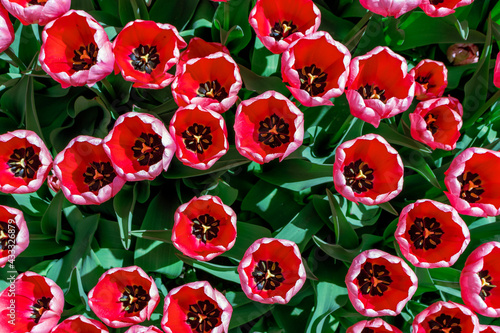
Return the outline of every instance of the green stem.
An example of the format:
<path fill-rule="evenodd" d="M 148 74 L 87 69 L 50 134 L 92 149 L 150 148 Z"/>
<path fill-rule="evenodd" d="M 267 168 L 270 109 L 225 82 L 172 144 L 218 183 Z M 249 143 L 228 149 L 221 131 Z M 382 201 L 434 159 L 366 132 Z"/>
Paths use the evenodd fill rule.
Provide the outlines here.
<path fill-rule="evenodd" d="M 374 14 L 373 12 L 367 12 L 363 18 L 354 26 L 344 39 L 343 44 L 351 50 L 351 49 L 348 45 L 354 41 L 358 34 L 361 30 Z"/>
<path fill-rule="evenodd" d="M 95 87 L 89 87 L 87 86 L 90 90 L 94 92 L 101 100 L 104 105 L 108 111 L 110 111 L 113 117 L 113 119 L 117 119 L 119 115 L 115 110 L 103 93 L 97 88 Z"/>
<path fill-rule="evenodd" d="M 337 142 L 341 138 L 345 131 L 351 124 L 351 123 L 354 118 L 355 117 L 351 114 L 347 117 L 342 125 L 333 138 L 330 140 L 329 145 L 331 147 L 335 146 Z"/>
<path fill-rule="evenodd" d="M 498 90 L 485 104 L 474 113 L 474 115 L 465 122 L 463 128 L 467 128 L 474 124 L 483 114 L 485 112 L 500 98 L 500 90 Z"/>
<path fill-rule="evenodd" d="M 4 51 L 11 59 L 14 64 L 21 70 L 19 71 L 25 71 L 26 69 L 26 67 L 20 58 L 19 59 L 10 47 Z"/>
<path fill-rule="evenodd" d="M 140 11 L 139 10 L 136 0 L 131 0 L 131 5 L 134 12 L 134 15 L 135 19 L 141 19 Z"/>
<path fill-rule="evenodd" d="M 223 26 L 224 30 L 228 31 L 229 30 L 230 18 L 230 7 L 229 2 L 224 2 L 224 19 Z"/>
<path fill-rule="evenodd" d="M 115 101 L 116 98 L 116 93 L 113 87 L 107 79 L 108 78 L 105 78 L 101 80 L 101 82 L 111 96 Z"/>

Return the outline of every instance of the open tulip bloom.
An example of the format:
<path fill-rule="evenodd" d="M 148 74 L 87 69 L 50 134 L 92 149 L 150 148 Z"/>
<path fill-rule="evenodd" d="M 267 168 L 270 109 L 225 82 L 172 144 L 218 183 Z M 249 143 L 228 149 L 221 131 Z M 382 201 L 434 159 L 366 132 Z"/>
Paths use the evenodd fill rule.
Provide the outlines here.
<path fill-rule="evenodd" d="M 428 15 L 432 17 L 441 17 L 449 15 L 454 13 L 456 8 L 464 6 L 471 4 L 475 0 L 422 0 L 422 1 L 419 7 Z"/>
<path fill-rule="evenodd" d="M 387 47 L 378 46 L 363 56 L 355 57 L 350 64 L 349 78 L 347 83 L 346 94 L 350 109 L 352 115 L 378 127 L 381 119 L 389 118 L 405 111 L 409 108 L 414 97 L 414 90 L 415 88 L 413 76 L 407 73 L 407 64 L 405 59 L 401 56 L 395 53 Z"/>
<path fill-rule="evenodd" d="M 368 205 L 374 205 L 388 201 L 397 196 L 402 191 L 404 167 L 401 158 L 396 150 L 382 137 L 376 134 L 368 134 L 343 143 L 337 148 L 335 155 L 335 162 L 333 166 L 333 177 L 335 188 L 342 196 L 351 201 Z"/>
<path fill-rule="evenodd" d="M 273 91 L 268 91 L 258 96 L 241 102 L 238 106 L 235 117 L 235 124 L 234 126 L 236 147 L 240 154 L 260 164 L 267 163 L 277 157 L 281 161 L 294 151 L 301 146 L 304 135 L 304 117 L 302 112 L 293 103 L 280 93 Z"/>
<path fill-rule="evenodd" d="M 112 198 L 124 185 L 125 179 L 117 175 L 111 161 L 105 152 L 102 143 L 102 139 L 86 136 L 77 136 L 55 157 L 53 167 L 56 177 L 61 181 L 61 188 L 66 198 L 72 203 L 81 205 L 100 204 Z"/>
<path fill-rule="evenodd" d="M 292 43 L 287 50 L 283 53 L 281 73 L 284 81 L 290 85 L 288 88 L 295 98 L 297 98 L 304 106 L 334 105 L 329 99 L 339 96 L 343 94 L 349 71 L 349 65 L 351 56 L 347 48 L 342 44 L 336 41 L 326 32 L 321 31 L 306 36 Z"/>
<path fill-rule="evenodd" d="M 393 16 L 397 18 L 402 15 L 418 7 L 422 0 L 360 0 L 360 4 L 365 8 L 377 14 L 381 15 L 385 17 L 389 16 Z"/>
<path fill-rule="evenodd" d="M 500 282 L 500 268 L 498 264 L 498 259 L 500 255 L 500 243 L 492 241 L 481 245 L 470 254 L 461 273 L 460 280 L 461 293 L 464 303 L 472 310 L 484 316 L 493 317 L 500 317 Z"/>
<path fill-rule="evenodd" d="M 28 130 L 17 130 L 0 135 L 0 191 L 6 193 L 17 193 L 21 194 L 34 192 L 38 190 L 44 182 L 51 168 L 52 162 L 52 157 L 49 152 L 44 143 L 36 133 Z"/>
<path fill-rule="evenodd" d="M 4 8 L 0 3 L 0 53 L 5 51 L 11 45 L 14 40 L 15 36 L 13 26 L 9 18 L 8 12 Z"/>
<path fill-rule="evenodd" d="M 132 266 L 121 268 L 113 268 L 104 273 L 100 278 L 96 285 L 88 294 L 90 308 L 107 326 L 115 328 L 127 327 L 150 319 L 151 315 L 158 304 L 160 300 L 157 287 L 152 277 L 149 277 L 139 266 Z"/>
<path fill-rule="evenodd" d="M 78 333 L 82 332 L 89 333 L 107 333 L 109 332 L 106 326 L 97 320 L 88 318 L 82 315 L 75 315 L 68 318 L 63 321 L 58 325 L 51 330 L 50 333 Z"/>
<path fill-rule="evenodd" d="M 461 104 L 456 98 L 450 97 L 440 97 L 442 98 L 431 99 L 421 102 L 417 106 L 414 112 L 409 115 L 411 123 L 411 134 L 414 139 L 428 145 L 432 149 L 436 149 L 451 150 L 455 149 L 457 141 L 460 137 L 460 130 L 462 126 L 462 119 L 463 109 Z"/>
<path fill-rule="evenodd" d="M 45 25 L 70 10 L 71 0 L 1 0 L 2 5 L 15 17 L 20 20 L 22 24 L 27 25 L 34 24 Z"/>
<path fill-rule="evenodd" d="M 228 333 L 229 329 L 229 324 L 233 310 L 231 305 L 222 293 L 215 289 L 206 281 L 198 281 L 186 284 L 171 290 L 165 298 L 164 311 L 161 326 L 166 333 L 189 333 L 193 332 L 202 333 Z"/>
<path fill-rule="evenodd" d="M 480 329 L 479 333 L 500 333 L 500 326 L 490 325 L 480 325 Z"/>
<path fill-rule="evenodd" d="M 446 332 L 455 333 L 479 333 L 479 329 L 480 325 L 477 317 L 470 309 L 463 305 L 449 301 L 448 302 L 438 301 L 425 309 L 416 316 L 412 324 L 413 333 L 442 333 Z"/>
<path fill-rule="evenodd" d="M 177 104 L 182 107 L 191 104 L 195 104 L 220 113 L 227 111 L 236 101 L 238 97 L 238 93 L 242 85 L 242 81 L 238 67 L 235 61 L 227 54 L 223 52 L 217 52 L 202 58 L 194 58 L 187 61 L 183 66 L 180 73 L 176 77 L 171 86 L 172 90 L 172 94 Z"/>
<path fill-rule="evenodd" d="M 110 160 L 117 175 L 129 181 L 152 180 L 158 176 L 163 170 L 167 170 L 174 155 L 176 147 L 175 143 L 162 121 L 151 115 L 143 113 L 133 112 L 129 112 L 118 117 L 113 128 L 103 140 L 103 148 Z"/>
<path fill-rule="evenodd" d="M 199 197 L 195 197 L 188 202 L 178 207 L 174 216 L 174 224 L 172 232 L 172 242 L 175 247 L 184 254 L 195 259 L 202 261 L 207 261 L 232 248 L 235 242 L 237 233 L 236 226 L 237 218 L 235 212 L 228 206 L 223 204 L 219 197 L 208 195 Z"/>
<path fill-rule="evenodd" d="M 470 241 L 470 234 L 467 226 L 458 213 L 453 207 L 431 200 L 423 199 L 407 206 L 401 212 L 395 236 L 402 253 L 408 261 L 415 266 L 427 268 L 444 267 L 448 267 L 454 264 L 466 248 Z"/>
<path fill-rule="evenodd" d="M 238 267 L 238 271 L 242 288 L 247 297 L 258 302 L 268 304 L 286 304 L 301 289 L 305 282 L 306 278 L 306 274 L 301 255 L 298 247 L 294 242 L 286 240 L 270 238 L 261 238 L 254 242 L 246 251 Z"/>
<path fill-rule="evenodd" d="M 126 330 L 125 333 L 164 333 L 160 329 L 154 326 L 144 327 L 146 326 L 137 325 L 135 325 Z"/>
<path fill-rule="evenodd" d="M 249 22 L 252 27 L 255 31 L 257 36 L 265 47 L 275 54 L 279 54 L 285 51 L 292 42 L 302 37 L 313 33 L 317 31 L 321 22 L 321 12 L 312 0 L 296 0 L 292 1 L 286 0 L 258 0 L 250 13 Z"/>
<path fill-rule="evenodd" d="M 113 50 L 117 67 L 115 72 L 121 71 L 123 77 L 128 81 L 134 82 L 134 87 L 141 88 L 160 89 L 165 87 L 174 80 L 174 75 L 166 72 L 179 61 L 179 49 L 186 47 L 186 44 L 179 34 L 175 27 L 169 24 L 158 23 L 151 21 L 136 20 L 127 24 L 121 31 L 113 42 Z"/>
<path fill-rule="evenodd" d="M 347 329 L 346 333 L 403 333 L 399 329 L 394 326 L 389 324 L 380 318 L 377 318 L 372 320 L 364 320 L 357 323 L 353 325 Z"/>
<path fill-rule="evenodd" d="M 0 294 L 0 316 L 2 319 L 2 325 L 0 325 L 0 333 L 24 333 L 28 332 L 39 333 L 49 332 L 53 327 L 57 325 L 63 311 L 64 303 L 64 295 L 62 289 L 52 280 L 30 271 L 28 271 L 19 275 L 15 280 L 15 289 L 7 288 Z M 10 310 L 9 306 L 13 303 L 15 304 L 15 325 L 7 324 L 8 316 Z"/>
<path fill-rule="evenodd" d="M 414 76 L 415 82 L 415 97 L 419 100 L 425 100 L 440 97 L 443 95 L 444 91 L 448 84 L 447 77 L 448 72 L 446 66 L 441 62 L 428 59 L 424 59 L 418 63 L 415 67 L 410 70 L 410 75 Z"/>
<path fill-rule="evenodd" d="M 445 173 L 445 184 L 448 190 L 444 192 L 448 198 L 452 206 L 461 214 L 484 217 L 500 215 L 500 188 L 497 184 L 497 174 L 491 170 L 500 170 L 500 153 L 496 151 L 480 148 L 471 147 L 466 149 L 453 160 L 449 168 Z"/>
<path fill-rule="evenodd" d="M 418 282 L 417 277 L 408 265 L 400 258 L 389 254 L 383 251 L 375 249 L 371 249 L 363 252 L 355 257 L 349 269 L 345 279 L 349 298 L 355 309 L 362 315 L 371 317 L 388 315 L 393 316 L 398 315 L 417 290 Z"/>
<path fill-rule="evenodd" d="M 185 107 L 182 107 L 177 110 L 170 122 L 170 132 L 176 143 L 176 156 L 183 164 L 197 169 L 204 170 L 208 169 L 221 157 L 226 154 L 229 148 L 226 125 L 223 117 L 217 112 L 211 111 L 197 105 L 192 104 Z"/>
<path fill-rule="evenodd" d="M 42 44 L 39 57 L 40 63 L 44 71 L 48 74 L 64 88 L 87 85 L 91 86 L 112 73 L 115 61 L 111 44 L 104 29 L 92 16 L 81 10 L 70 10 L 66 14 L 51 22 L 44 28 L 42 35 Z"/>
<path fill-rule="evenodd" d="M 176 76 L 180 73 L 184 65 L 188 60 L 198 58 L 202 58 L 218 52 L 222 52 L 230 55 L 230 53 L 226 46 L 216 42 L 208 42 L 198 37 L 194 37 L 190 40 L 186 49 L 180 54 L 179 61 L 176 66 Z"/>
<path fill-rule="evenodd" d="M 22 211 L 11 207 L 0 205 L 0 268 L 2 268 L 9 262 L 13 263 L 16 256 L 22 253 L 29 245 L 29 231 Z"/>

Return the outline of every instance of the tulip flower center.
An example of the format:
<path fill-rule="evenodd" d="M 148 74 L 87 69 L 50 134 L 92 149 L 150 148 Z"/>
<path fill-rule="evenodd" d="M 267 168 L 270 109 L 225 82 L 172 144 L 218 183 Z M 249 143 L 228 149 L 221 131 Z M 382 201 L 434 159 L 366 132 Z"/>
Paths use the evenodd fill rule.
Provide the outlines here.
<path fill-rule="evenodd" d="M 461 185 L 461 190 L 460 197 L 470 203 L 475 203 L 481 199 L 480 194 L 484 193 L 484 189 L 481 185 L 481 180 L 478 174 L 467 171 L 461 175 L 457 178 Z"/>
<path fill-rule="evenodd" d="M 319 68 L 314 64 L 310 65 L 297 70 L 301 84 L 299 88 L 306 91 L 312 96 L 316 96 L 324 92 L 327 84 L 326 81 L 328 75 Z"/>
<path fill-rule="evenodd" d="M 183 140 L 186 148 L 194 152 L 199 154 L 203 154 L 212 144 L 212 140 L 211 129 L 209 126 L 204 126 L 200 124 L 194 123 L 193 125 L 188 127 L 182 134 Z"/>
<path fill-rule="evenodd" d="M 26 148 L 14 149 L 14 151 L 7 162 L 11 172 L 17 177 L 32 179 L 35 177 L 36 171 L 40 168 L 41 164 L 38 154 L 37 155 L 32 147 L 28 147 Z"/>
<path fill-rule="evenodd" d="M 259 127 L 258 131 L 259 133 L 258 140 L 266 145 L 270 146 L 271 148 L 275 148 L 287 143 L 290 141 L 290 137 L 289 124 L 286 123 L 284 119 L 279 117 L 275 113 L 269 117 L 267 117 L 262 121 L 259 122 Z"/>
<path fill-rule="evenodd" d="M 293 25 L 293 21 L 278 21 L 280 22 L 275 22 L 274 26 L 271 28 L 270 37 L 274 38 L 277 41 L 279 41 L 298 31 L 298 27 L 294 24 Z"/>
<path fill-rule="evenodd" d="M 31 0 L 27 2 L 27 6 L 37 5 L 41 5 L 44 6 L 48 0 Z"/>
<path fill-rule="evenodd" d="M 119 299 L 120 302 L 122 302 L 123 310 L 129 313 L 139 312 L 146 307 L 151 298 L 146 290 L 142 286 L 132 285 L 134 286 L 127 285 L 122 295 Z"/>
<path fill-rule="evenodd" d="M 274 290 L 281 285 L 285 279 L 282 273 L 282 270 L 279 266 L 279 262 L 269 261 L 260 260 L 255 267 L 252 273 L 255 282 L 258 290 L 263 290 L 265 291 L 270 290 Z"/>
<path fill-rule="evenodd" d="M 35 324 L 39 324 L 37 323 L 39 322 L 41 317 L 45 311 L 50 310 L 49 305 L 51 298 L 43 297 L 41 298 L 36 300 L 36 302 L 31 306 L 32 312 L 30 316 L 31 319 L 34 319 Z"/>
<path fill-rule="evenodd" d="M 148 165 L 150 166 L 155 164 L 162 160 L 163 153 L 165 148 L 161 141 L 161 137 L 157 134 L 152 134 L 143 132 L 136 140 L 132 148 L 134 156 L 142 167 Z"/>
<path fill-rule="evenodd" d="M 433 320 L 429 320 L 428 323 L 430 329 L 432 333 L 459 333 L 463 331 L 460 325 L 460 319 L 456 317 L 453 317 L 449 315 L 442 313 Z"/>
<path fill-rule="evenodd" d="M 368 164 L 364 162 L 360 159 L 356 161 L 351 163 L 344 167 L 344 176 L 346 180 L 346 185 L 350 186 L 353 190 L 355 192 L 359 194 L 367 191 L 373 188 L 373 181 L 374 177 L 373 173 L 373 169 L 369 168 Z"/>
<path fill-rule="evenodd" d="M 435 5 L 435 6 L 443 3 L 445 0 L 429 0 L 430 4 Z"/>
<path fill-rule="evenodd" d="M 129 56 L 131 63 L 135 70 L 139 71 L 144 73 L 151 74 L 154 69 L 160 64 L 160 58 L 156 46 L 145 45 L 139 44 L 139 47 L 135 48 Z"/>
<path fill-rule="evenodd" d="M 97 191 L 109 184 L 111 184 L 116 176 L 116 174 L 110 162 L 91 162 L 83 175 L 85 184 L 88 185 L 90 191 Z"/>
<path fill-rule="evenodd" d="M 380 265 L 374 264 L 374 265 L 370 262 L 366 262 L 360 272 L 356 278 L 360 287 L 360 291 L 364 294 L 368 294 L 371 296 L 382 296 L 385 291 L 388 290 L 388 286 L 393 282 L 392 278 L 390 277 L 390 273 L 385 267 L 385 265 Z"/>
<path fill-rule="evenodd" d="M 374 84 L 367 84 L 363 86 L 362 86 L 357 90 L 361 95 L 363 99 L 377 99 L 383 102 L 384 104 L 387 100 L 387 98 L 385 95 L 385 90 L 383 90 L 378 87 Z"/>
<path fill-rule="evenodd" d="M 425 76 L 419 76 L 415 78 L 415 81 L 423 86 L 426 91 L 429 87 L 433 87 L 429 83 L 431 75 L 431 73 L 430 73 Z"/>
<path fill-rule="evenodd" d="M 370 328 L 366 327 L 365 326 L 361 332 L 362 333 L 374 333 L 374 330 Z"/>
<path fill-rule="evenodd" d="M 192 220 L 193 224 L 192 230 L 192 234 L 199 240 L 206 244 L 208 240 L 209 241 L 217 237 L 219 230 L 220 221 L 216 219 L 208 214 L 203 214 Z"/>
<path fill-rule="evenodd" d="M 15 240 L 19 232 L 19 229 L 16 224 L 10 223 L 12 224 L 10 224 L 6 222 L 0 221 L 0 246 L 1 250 L 8 250 L 9 240 L 11 240 L 10 245 L 14 245 Z"/>
<path fill-rule="evenodd" d="M 490 275 L 488 270 L 483 270 L 478 273 L 478 275 L 481 280 L 481 290 L 479 295 L 483 300 L 487 297 L 491 295 L 491 290 L 497 286 L 493 284 L 491 275 Z"/>
<path fill-rule="evenodd" d="M 427 127 L 426 125 L 427 130 L 432 131 L 430 132 L 434 135 L 437 132 L 438 128 L 436 125 L 437 119 L 439 117 L 431 113 L 427 113 L 424 118 L 425 122 L 426 120 Z"/>
<path fill-rule="evenodd" d="M 200 83 L 198 88 L 197 93 L 199 97 L 206 97 L 210 98 L 215 99 L 220 102 L 224 99 L 228 97 L 228 93 L 226 92 L 225 88 L 221 86 L 219 82 L 216 80 L 212 80 L 214 81 L 208 81 L 204 83 Z"/>
<path fill-rule="evenodd" d="M 215 328 L 219 322 L 220 313 L 221 313 L 220 309 L 218 308 L 208 300 L 203 301 L 198 301 L 197 303 L 189 305 L 189 311 L 187 314 L 187 319 L 186 321 L 190 326 L 193 331 L 199 333 L 209 332 Z"/>
<path fill-rule="evenodd" d="M 84 70 L 88 70 L 97 63 L 97 57 L 99 49 L 92 41 L 90 44 L 82 46 L 77 50 L 74 50 L 73 64 L 72 69 L 76 71 Z"/>
<path fill-rule="evenodd" d="M 425 218 L 415 218 L 414 223 L 410 228 L 408 232 L 410 234 L 410 238 L 414 245 L 416 249 L 425 249 L 423 250 L 435 249 L 437 245 L 441 243 L 441 236 L 445 233 L 440 227 L 440 223 L 437 222 L 435 218 L 423 217 Z"/>

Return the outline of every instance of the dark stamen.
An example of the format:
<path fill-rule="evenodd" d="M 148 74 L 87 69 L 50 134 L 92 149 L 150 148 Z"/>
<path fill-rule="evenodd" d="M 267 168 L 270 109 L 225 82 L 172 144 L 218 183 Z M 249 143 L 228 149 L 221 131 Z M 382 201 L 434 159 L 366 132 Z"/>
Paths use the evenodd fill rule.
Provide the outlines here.
<path fill-rule="evenodd" d="M 220 221 L 216 219 L 208 214 L 204 214 L 199 216 L 192 221 L 193 223 L 192 233 L 197 239 L 201 240 L 205 244 L 209 241 L 217 237 L 219 231 L 219 227 Z"/>
<path fill-rule="evenodd" d="M 141 133 L 140 137 L 137 138 L 134 145 L 131 149 L 133 150 L 134 156 L 137 160 L 141 166 L 149 165 L 150 166 L 155 164 L 162 160 L 163 154 L 165 148 L 161 141 L 161 137 L 157 134 L 145 133 Z"/>
<path fill-rule="evenodd" d="M 301 84 L 299 88 L 306 91 L 312 96 L 316 96 L 324 92 L 327 84 L 326 81 L 328 75 L 319 68 L 314 64 L 310 65 L 303 68 L 297 70 L 300 80 Z"/>
<path fill-rule="evenodd" d="M 131 54 L 129 54 L 129 58 L 131 59 L 131 63 L 135 70 L 139 71 L 144 73 L 151 74 L 154 69 L 160 64 L 160 58 L 156 46 L 145 45 L 139 44 L 139 47 L 135 48 Z"/>
<path fill-rule="evenodd" d="M 279 117 L 275 113 L 269 117 L 267 117 L 262 121 L 259 122 L 259 127 L 258 131 L 259 133 L 258 140 L 263 143 L 271 147 L 271 148 L 275 148 L 287 143 L 290 141 L 290 137 L 289 124 L 286 123 L 284 119 Z"/>
<path fill-rule="evenodd" d="M 252 274 L 254 281 L 257 285 L 257 290 L 274 290 L 281 285 L 285 279 L 282 273 L 282 270 L 279 266 L 279 262 L 269 261 L 260 260 L 255 267 Z"/>
<path fill-rule="evenodd" d="M 277 41 L 279 41 L 298 31 L 298 27 L 294 24 L 293 25 L 293 21 L 283 21 L 281 22 L 275 22 L 274 26 L 271 28 L 270 37 L 272 37 Z"/>
<path fill-rule="evenodd" d="M 356 278 L 360 287 L 360 291 L 365 295 L 369 294 L 371 296 L 382 296 L 384 292 L 388 290 L 389 286 L 393 281 L 390 276 L 390 272 L 386 269 L 384 265 L 373 265 L 369 262 L 366 262 L 361 270 L 359 274 Z"/>
<path fill-rule="evenodd" d="M 14 240 L 16 239 L 19 232 L 20 231 L 16 224 L 12 223 L 10 224 L 6 222 L 0 221 L 0 249 L 3 250 L 8 250 L 9 240 Z M 9 230 L 11 230 L 10 232 L 9 234 Z M 15 238 L 10 238 L 13 237 Z"/>
<path fill-rule="evenodd" d="M 41 298 L 36 300 L 35 304 L 31 306 L 32 312 L 30 316 L 31 319 L 34 319 L 35 324 L 39 323 L 41 317 L 45 311 L 50 310 L 49 305 L 51 298 L 43 297 Z"/>
<path fill-rule="evenodd" d="M 197 303 L 189 305 L 189 311 L 186 316 L 188 317 L 186 321 L 190 326 L 193 331 L 199 333 L 210 332 L 218 325 L 220 318 L 221 311 L 213 304 L 208 300 L 203 301 L 198 301 Z"/>
<path fill-rule="evenodd" d="M 211 131 L 210 127 L 195 123 L 193 125 L 188 127 L 182 134 L 183 139 L 187 149 L 199 154 L 203 154 L 212 144 L 212 138 Z"/>
<path fill-rule="evenodd" d="M 488 270 L 483 270 L 478 273 L 478 275 L 481 280 L 481 290 L 479 295 L 484 301 L 486 297 L 487 297 L 491 295 L 491 291 L 497 286 L 493 284 L 493 283 L 491 275 L 490 275 Z"/>
<path fill-rule="evenodd" d="M 86 171 L 83 175 L 84 179 L 84 183 L 89 186 L 89 191 L 98 191 L 105 186 L 112 183 L 116 175 L 116 174 L 110 162 L 91 162 L 89 167 L 87 167 Z"/>
<path fill-rule="evenodd" d="M 460 325 L 460 319 L 443 313 L 437 317 L 433 320 L 429 320 L 428 323 L 430 329 L 430 333 L 459 333 L 463 330 Z"/>
<path fill-rule="evenodd" d="M 427 113 L 424 118 L 425 122 L 426 120 L 427 127 L 426 125 L 427 130 L 432 131 L 430 132 L 434 135 L 437 132 L 438 128 L 436 124 L 438 118 L 439 117 L 431 113 Z"/>
<path fill-rule="evenodd" d="M 425 249 L 423 250 L 435 249 L 441 242 L 441 236 L 445 233 L 440 227 L 440 223 L 437 222 L 435 218 L 423 217 L 425 218 L 415 218 L 414 222 L 410 228 L 408 232 L 410 236 L 411 241 L 413 242 L 416 249 Z"/>
<path fill-rule="evenodd" d="M 457 178 L 461 185 L 461 190 L 460 197 L 470 203 L 475 203 L 481 199 L 480 195 L 484 193 L 484 189 L 481 185 L 481 180 L 478 174 L 467 171 L 461 175 Z"/>
<path fill-rule="evenodd" d="M 91 67 L 97 63 L 97 57 L 99 49 L 92 41 L 91 43 L 85 46 L 81 46 L 78 50 L 74 50 L 73 64 L 72 69 L 76 71 L 87 70 Z"/>
<path fill-rule="evenodd" d="M 199 97 L 206 97 L 215 99 L 220 102 L 224 99 L 228 97 L 228 93 L 227 93 L 225 88 L 221 86 L 219 82 L 216 80 L 212 80 L 214 81 L 208 81 L 204 83 L 200 83 L 197 93 Z"/>
<path fill-rule="evenodd" d="M 359 194 L 367 191 L 373 188 L 373 182 L 374 178 L 373 171 L 375 170 L 370 168 L 367 163 L 363 162 L 360 158 L 356 161 L 351 163 L 344 167 L 344 176 L 346 180 L 346 185 L 350 186 L 353 190 L 355 192 Z"/>
<path fill-rule="evenodd" d="M 41 165 L 41 163 L 38 154 L 37 155 L 32 147 L 28 147 L 26 148 L 14 149 L 14 151 L 7 162 L 11 172 L 17 177 L 32 179 L 36 176 L 37 171 Z"/>
<path fill-rule="evenodd" d="M 27 2 L 27 5 L 30 6 L 35 5 L 39 5 L 44 6 L 48 0 L 31 0 Z"/>
<path fill-rule="evenodd" d="M 434 5 L 435 6 L 443 3 L 445 0 L 429 0 L 430 4 Z"/>
<path fill-rule="evenodd" d="M 133 285 L 134 286 L 127 285 L 122 295 L 119 299 L 123 307 L 123 311 L 130 313 L 139 312 L 146 307 L 151 298 L 147 291 L 141 286 Z"/>
<path fill-rule="evenodd" d="M 380 88 L 373 84 L 367 84 L 364 86 L 362 86 L 357 90 L 361 95 L 363 99 L 378 99 L 384 103 L 388 100 L 387 99 L 385 95 L 385 90 L 380 89 Z"/>

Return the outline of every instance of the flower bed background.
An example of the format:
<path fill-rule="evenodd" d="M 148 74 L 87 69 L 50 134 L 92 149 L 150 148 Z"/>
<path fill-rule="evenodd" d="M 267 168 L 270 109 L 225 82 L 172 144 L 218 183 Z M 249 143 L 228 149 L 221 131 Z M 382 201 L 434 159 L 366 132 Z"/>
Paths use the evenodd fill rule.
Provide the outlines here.
<path fill-rule="evenodd" d="M 15 36 L 11 45 L 0 56 L 0 191 L 0 205 L 21 210 L 27 225 L 16 210 L 0 208 L 2 251 L 0 332 L 12 332 L 8 307 L 10 299 L 16 299 L 15 321 L 19 332 L 29 331 L 40 322 L 45 325 L 40 332 L 48 332 L 58 322 L 78 314 L 106 323 L 110 332 L 125 332 L 133 323 L 165 329 L 172 325 L 192 330 L 243 332 L 364 332 L 363 327 L 395 329 L 379 320 L 350 327 L 370 316 L 379 316 L 402 331 L 449 329 L 443 321 L 450 312 L 465 325 L 463 331 L 479 333 L 479 325 L 500 325 L 495 260 L 499 241 L 500 192 L 498 188 L 500 93 L 500 68 L 494 68 L 500 42 L 500 3 L 493 1 L 461 1 L 455 11 L 435 11 L 429 2 L 409 1 L 403 10 L 389 14 L 383 6 L 404 1 L 381 1 L 381 7 L 370 7 L 374 1 L 334 0 L 299 1 L 280 7 L 269 6 L 267 18 L 251 12 L 257 1 L 161 0 L 72 0 L 72 12 L 57 21 L 45 16 L 40 24 L 25 25 L 2 10 L 1 37 Z M 152 35 L 159 26 L 168 40 L 169 62 L 156 60 Z M 120 267 L 130 267 L 129 288 L 112 292 L 106 281 Z M 13 278 L 33 276 L 33 272 L 52 280 L 57 286 L 45 281 L 35 294 Z M 66 56 L 73 69 L 61 70 L 59 44 L 80 41 Z M 104 294 L 116 295 L 114 311 L 98 310 Z M 17 248 L 8 247 L 10 218 L 15 219 Z M 23 187 L 17 178 L 35 171 L 38 182 Z M 14 142 L 28 136 L 31 147 L 13 154 Z M 165 304 L 194 305 L 185 311 L 164 313 Z M 292 21 L 299 25 L 311 24 L 304 38 L 299 40 Z M 140 133 L 131 134 L 119 125 L 141 122 Z M 275 25 L 275 20 L 284 12 L 298 18 Z M 77 316 L 71 320 L 105 329 L 102 325 Z M 52 161 L 61 186 L 51 175 L 43 185 Z M 191 213 L 187 207 L 196 195 L 202 202 Z M 210 119 L 211 136 L 204 127 L 191 122 Z M 137 19 L 156 21 L 136 28 L 129 23 Z M 206 201 L 219 205 L 204 216 Z M 119 31 L 129 31 L 122 35 L 123 50 L 116 46 Z M 130 147 L 120 152 L 120 142 L 131 139 Z M 191 40 L 192 54 L 179 55 Z M 194 37 L 224 44 L 207 46 Z M 128 158 L 147 162 L 124 166 Z M 197 316 L 204 308 L 212 321 Z M 399 216 L 408 217 L 408 225 L 398 222 Z M 41 298 L 50 290 L 52 303 Z M 79 184 L 67 175 L 83 176 Z M 444 5 L 453 7 L 458 1 L 444 1 Z M 112 165 L 121 167 L 113 177 Z M 139 319 L 127 315 L 137 310 Z M 442 96 L 450 98 L 418 102 Z M 21 295 L 32 301 L 22 304 Z M 447 68 L 447 86 L 442 75 Z M 69 29 L 77 21 L 80 29 Z"/>

